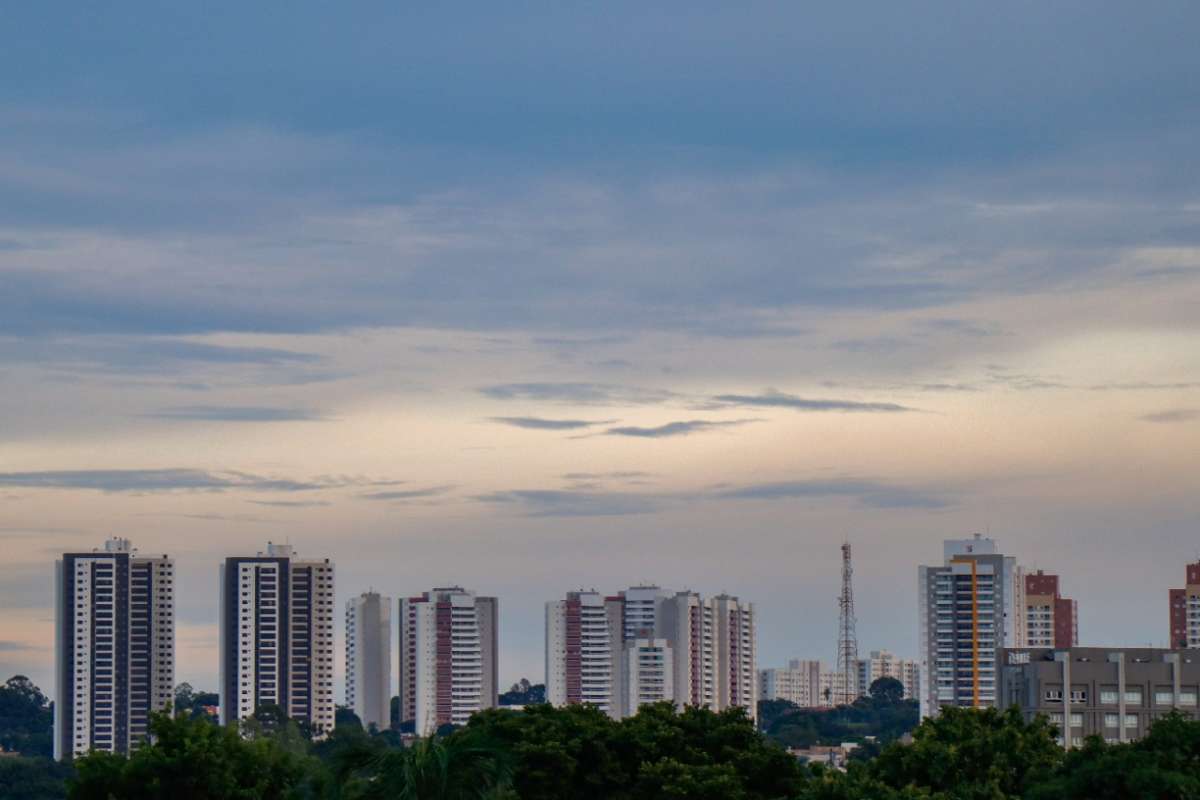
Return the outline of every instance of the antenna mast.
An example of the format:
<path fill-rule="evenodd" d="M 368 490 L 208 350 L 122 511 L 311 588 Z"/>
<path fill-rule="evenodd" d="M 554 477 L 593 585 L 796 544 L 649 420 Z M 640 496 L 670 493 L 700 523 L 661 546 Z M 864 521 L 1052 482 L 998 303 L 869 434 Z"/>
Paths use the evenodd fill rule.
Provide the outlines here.
<path fill-rule="evenodd" d="M 858 654 L 852 580 L 851 544 L 847 541 L 841 546 L 842 554 L 842 588 L 839 600 L 839 631 L 837 672 L 842 674 L 841 694 L 837 699 L 838 704 L 851 704 L 858 698 L 857 683 Z"/>

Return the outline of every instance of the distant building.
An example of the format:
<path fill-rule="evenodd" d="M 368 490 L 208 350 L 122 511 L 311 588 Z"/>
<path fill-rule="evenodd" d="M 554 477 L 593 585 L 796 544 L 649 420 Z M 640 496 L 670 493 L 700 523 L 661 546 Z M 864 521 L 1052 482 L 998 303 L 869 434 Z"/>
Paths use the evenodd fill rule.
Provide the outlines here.
<path fill-rule="evenodd" d="M 496 598 L 479 596 L 460 587 L 444 587 L 400 600 L 399 638 L 400 642 L 399 686 L 401 721 L 413 720 L 417 734 L 429 735 L 445 724 L 463 725 L 475 712 L 496 706 L 498 701 L 498 602 Z"/>
<path fill-rule="evenodd" d="M 860 695 L 869 693 L 872 683 L 879 678 L 890 677 L 899 681 L 904 689 L 904 696 L 909 699 L 918 699 L 920 695 L 920 662 L 900 658 L 885 650 L 870 651 L 868 658 L 858 660 L 858 691 Z"/>
<path fill-rule="evenodd" d="M 56 563 L 54 758 L 63 760 L 94 750 L 128 754 L 147 736 L 149 713 L 164 710 L 173 699 L 175 653 L 174 563 L 168 556 L 148 557 L 137 555 L 128 539 L 109 538 L 102 551 L 66 553 Z"/>
<path fill-rule="evenodd" d="M 382 731 L 390 726 L 392 615 L 390 598 L 375 592 L 367 592 L 347 601 L 345 612 L 346 635 L 345 688 L 346 705 L 357 714 L 365 729 L 372 725 Z"/>
<path fill-rule="evenodd" d="M 301 560 L 295 556 L 292 546 L 268 543 L 268 551 L 251 556 L 227 557 L 220 568 L 220 723 L 228 724 L 249 718 L 263 705 L 277 705 L 290 719 L 308 722 L 319 737 L 334 728 L 333 662 L 334 654 L 334 566 L 329 559 Z"/>
<path fill-rule="evenodd" d="M 1190 650 L 1173 649 L 1076 647 L 1061 649 L 1036 648 L 1003 650 L 1000 703 L 1017 706 L 1028 720 L 1044 713 L 1058 730 L 1059 743 L 1067 747 L 1080 747 L 1087 736 L 1096 735 L 1111 743 L 1130 741 L 1144 736 L 1155 719 L 1175 709 L 1194 719 L 1200 694 L 1200 653 Z"/>
<path fill-rule="evenodd" d="M 1057 575 L 1047 574 L 1040 570 L 1024 574 L 1024 643 L 1017 642 L 1017 646 L 1036 647 L 1068 648 L 1078 645 L 1078 617 L 1076 600 L 1062 597 L 1059 590 L 1059 579 Z"/>
<path fill-rule="evenodd" d="M 829 672 L 828 668 L 819 661 L 794 659 L 789 662 L 788 668 L 767 668 L 759 671 L 759 697 L 763 700 L 783 700 L 801 707 L 820 707 L 832 705 L 833 691 L 831 687 L 829 698 L 823 697 L 821 676 Z"/>
<path fill-rule="evenodd" d="M 1024 584 L 1014 559 L 998 552 L 994 540 L 976 535 L 971 539 L 945 541 L 942 565 L 918 567 L 919 636 L 922 667 L 920 700 L 922 716 L 930 716 L 946 705 L 974 707 L 994 706 L 997 700 L 998 652 L 1007 644 L 1015 643 L 1017 623 L 1023 601 Z"/>
<path fill-rule="evenodd" d="M 678 707 L 691 706 L 720 710 L 738 705 L 754 717 L 757 701 L 755 616 L 753 605 L 728 595 L 706 598 L 692 591 L 670 593 L 657 586 L 635 586 L 607 597 L 594 592 L 569 592 L 564 599 L 546 604 L 546 652 L 547 700 L 554 704 L 593 703 L 617 719 L 636 710 L 638 697 L 649 696 L 673 701 Z M 672 672 L 663 686 L 670 690 L 665 697 L 659 697 L 630 665 L 630 647 L 651 662 L 657 657 L 657 642 L 663 642 L 668 651 L 662 660 Z"/>
<path fill-rule="evenodd" d="M 674 696 L 673 675 L 673 652 L 667 639 L 638 637 L 628 640 L 623 644 L 621 666 L 622 701 L 624 705 L 621 709 L 622 716 L 634 716 L 642 705 L 672 700 Z"/>
<path fill-rule="evenodd" d="M 565 599 L 546 603 L 545 659 L 547 702 L 557 706 L 582 703 L 592 704 L 615 717 L 619 700 L 615 684 L 619 676 L 622 645 L 622 630 L 619 615 L 610 614 L 605 597 L 594 591 L 567 592 Z"/>
<path fill-rule="evenodd" d="M 1186 586 L 1182 588 L 1169 590 L 1169 615 L 1170 646 L 1180 648 L 1200 648 L 1200 562 L 1186 565 Z"/>

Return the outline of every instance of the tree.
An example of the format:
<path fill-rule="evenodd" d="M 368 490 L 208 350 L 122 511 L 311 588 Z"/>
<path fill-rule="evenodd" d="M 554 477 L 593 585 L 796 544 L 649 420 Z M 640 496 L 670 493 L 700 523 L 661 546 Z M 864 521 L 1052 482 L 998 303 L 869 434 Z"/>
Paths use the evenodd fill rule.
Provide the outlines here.
<path fill-rule="evenodd" d="M 45 758 L 4 757 L 0 759 L 0 796 L 6 800 L 61 800 L 66 797 L 65 779 L 72 773 L 70 767 Z"/>
<path fill-rule="evenodd" d="M 1032 787 L 1051 777 L 1063 758 L 1063 751 L 1056 742 L 1053 729 L 1043 717 L 1026 723 L 1018 710 L 976 709 L 947 707 L 937 717 L 926 719 L 914 732 L 912 745 L 893 744 L 868 764 L 870 776 L 893 788 L 914 787 L 961 800 L 1023 797 Z"/>
<path fill-rule="evenodd" d="M 127 757 L 98 751 L 75 760 L 76 777 L 68 782 L 70 800 L 230 800 L 279 800 L 317 796 L 327 790 L 323 769 L 315 759 L 282 746 L 270 737 L 243 739 L 233 728 L 217 726 L 182 715 L 174 717 L 155 713 L 150 722 L 152 741 Z"/>
<path fill-rule="evenodd" d="M 869 694 L 871 698 L 881 702 L 894 703 L 903 700 L 905 694 L 903 684 L 894 677 L 885 676 L 879 678 L 872 682 L 869 688 Z"/>
<path fill-rule="evenodd" d="M 53 716 L 52 707 L 40 689 L 25 676 L 17 675 L 9 679 L 0 689 L 0 745 L 4 750 L 34 757 L 51 757 L 53 750 Z"/>
<path fill-rule="evenodd" d="M 479 736 L 452 736 L 447 738 L 430 737 L 419 740 L 409 748 L 389 749 L 366 736 L 350 743 L 332 758 L 341 796 L 358 800 L 483 800 L 496 797 L 509 785 L 512 775 L 512 760 L 504 748 Z"/>

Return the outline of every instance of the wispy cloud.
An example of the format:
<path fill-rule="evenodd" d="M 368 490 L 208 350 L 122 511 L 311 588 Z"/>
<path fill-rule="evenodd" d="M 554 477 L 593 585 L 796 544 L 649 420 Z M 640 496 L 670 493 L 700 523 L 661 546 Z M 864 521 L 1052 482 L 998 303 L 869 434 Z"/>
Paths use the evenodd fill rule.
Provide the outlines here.
<path fill-rule="evenodd" d="M 74 489 L 93 490 L 106 493 L 139 492 L 201 491 L 217 492 L 235 490 L 278 492 L 309 491 L 349 486 L 378 485 L 389 483 L 357 478 L 327 476 L 310 480 L 299 480 L 267 476 L 237 471 L 216 472 L 187 468 L 152 469 L 68 470 L 0 473 L 0 486 L 49 489 Z"/>
<path fill-rule="evenodd" d="M 535 417 L 491 417 L 490 420 L 497 423 L 525 429 L 542 430 L 572 430 L 588 428 L 599 425 L 610 424 L 616 420 L 603 420 L 551 419 Z"/>
<path fill-rule="evenodd" d="M 1143 421 L 1155 423 L 1182 423 L 1200 420 L 1200 410 L 1196 409 L 1171 409 L 1144 415 L 1138 418 Z"/>
<path fill-rule="evenodd" d="M 699 432 L 739 426 L 758 421 L 753 419 L 742 419 L 726 421 L 696 420 L 676 421 L 653 427 L 624 426 L 610 428 L 605 431 L 603 435 L 642 438 L 660 438 L 684 436 Z"/>
<path fill-rule="evenodd" d="M 529 400 L 566 403 L 580 405 L 641 405 L 663 403 L 677 396 L 668 390 L 585 382 L 533 382 L 490 385 L 478 390 L 489 398 L 504 400 Z"/>
<path fill-rule="evenodd" d="M 829 411 L 883 413 L 911 412 L 917 409 L 890 402 L 866 402 L 842 399 L 820 399 L 804 398 L 773 390 L 769 390 L 758 395 L 730 394 L 718 395 L 711 399 L 716 404 L 726 406 L 769 407 L 785 408 L 803 411 L 825 412 Z"/>
<path fill-rule="evenodd" d="M 7 640 L 0 640 L 0 652 L 20 652 L 38 649 L 45 649 L 38 647 L 34 647 L 22 642 Z"/>
<path fill-rule="evenodd" d="M 305 500 L 250 500 L 249 502 L 258 505 L 271 507 L 294 508 L 304 508 L 329 506 L 333 504 L 327 501 Z"/>
<path fill-rule="evenodd" d="M 397 501 L 428 498 L 444 495 L 453 489 L 455 485 L 443 485 L 424 488 L 404 490 L 394 490 L 361 494 L 359 496 L 365 499 L 381 501 Z"/>
<path fill-rule="evenodd" d="M 309 409 L 250 406 L 217 406 L 197 405 L 165 408 L 142 416 L 180 421 L 272 422 L 309 421 L 324 421 L 328 419 L 318 412 Z"/>
<path fill-rule="evenodd" d="M 837 479 L 777 482 L 755 484 L 718 491 L 717 497 L 746 500 L 773 500 L 807 498 L 853 498 L 862 505 L 873 508 L 898 508 L 935 509 L 947 507 L 952 504 L 946 497 L 939 493 L 893 485 L 865 479 L 845 478 Z"/>
<path fill-rule="evenodd" d="M 651 513 L 662 508 L 662 500 L 654 496 L 631 493 L 619 493 L 561 490 L 513 490 L 496 492 L 475 496 L 475 500 L 486 503 L 519 505 L 530 517 L 575 517 L 614 516 Z"/>

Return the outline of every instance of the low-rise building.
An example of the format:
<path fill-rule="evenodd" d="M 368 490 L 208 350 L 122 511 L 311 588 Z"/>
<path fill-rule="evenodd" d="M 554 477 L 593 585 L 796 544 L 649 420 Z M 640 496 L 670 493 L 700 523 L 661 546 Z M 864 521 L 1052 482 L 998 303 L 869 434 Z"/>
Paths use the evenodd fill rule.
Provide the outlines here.
<path fill-rule="evenodd" d="M 1057 728 L 1060 743 L 1069 748 L 1081 746 L 1086 736 L 1099 735 L 1109 742 L 1126 742 L 1144 736 L 1153 721 L 1175 710 L 1195 718 L 1200 687 L 1200 651 L 1175 649 L 1074 647 L 1066 649 L 1038 648 L 1012 648 L 1002 651 L 1001 706 L 1017 706 L 1028 720 L 1044 713 Z"/>

